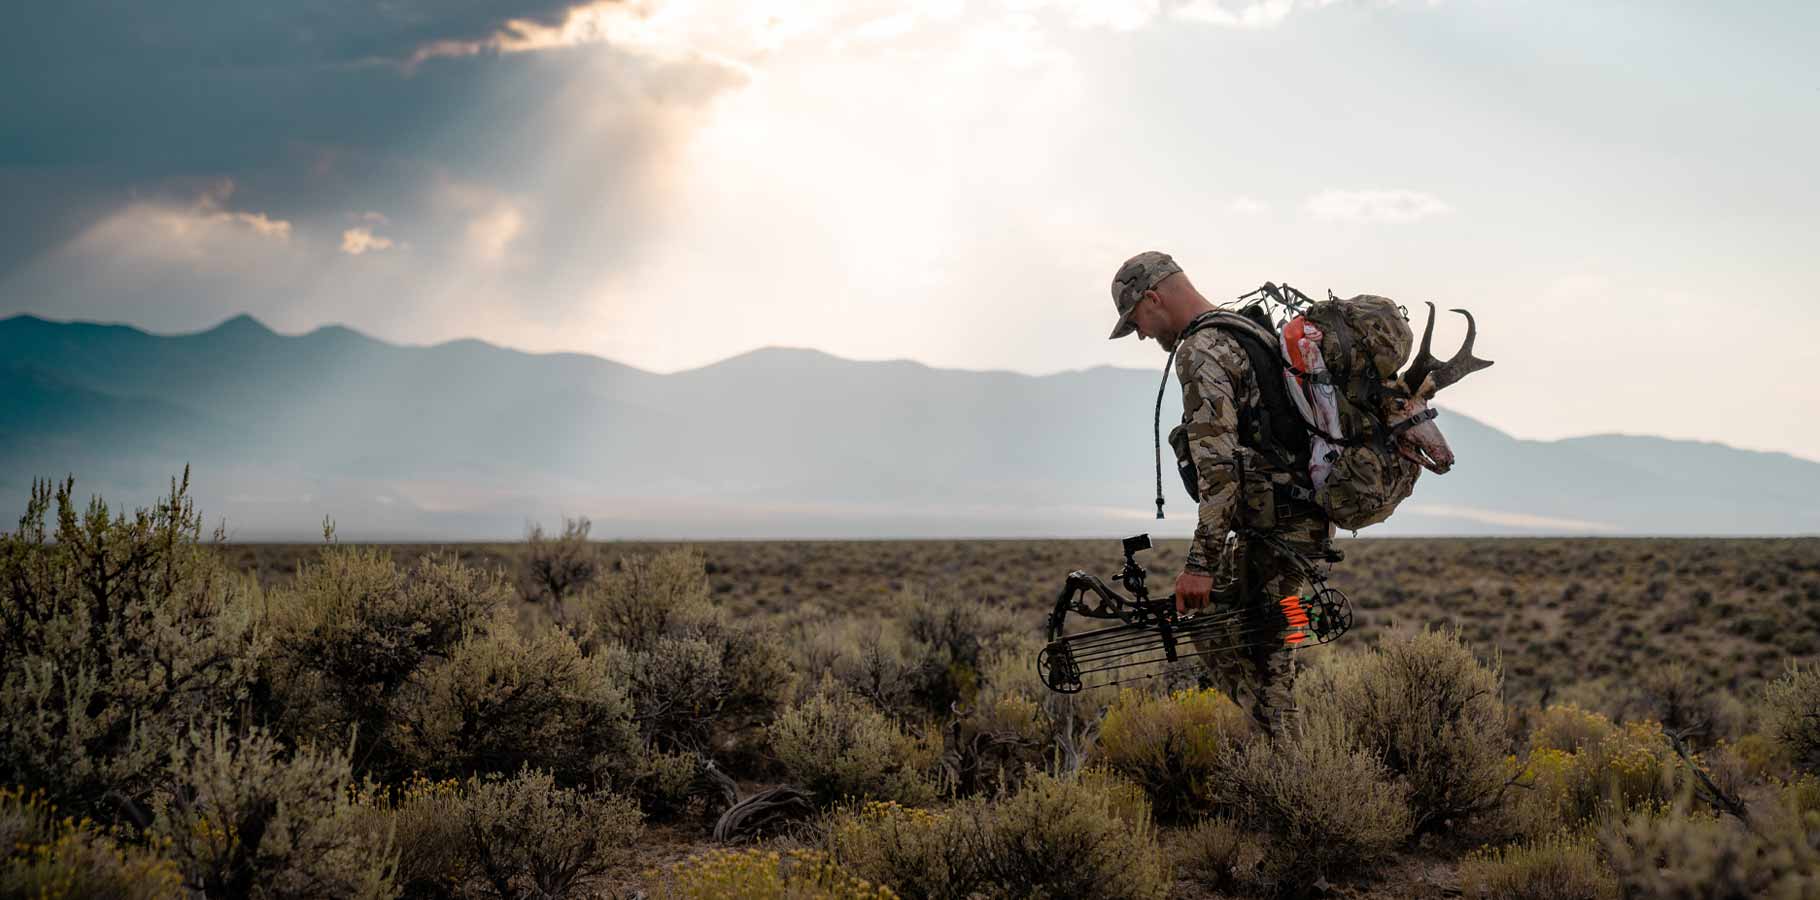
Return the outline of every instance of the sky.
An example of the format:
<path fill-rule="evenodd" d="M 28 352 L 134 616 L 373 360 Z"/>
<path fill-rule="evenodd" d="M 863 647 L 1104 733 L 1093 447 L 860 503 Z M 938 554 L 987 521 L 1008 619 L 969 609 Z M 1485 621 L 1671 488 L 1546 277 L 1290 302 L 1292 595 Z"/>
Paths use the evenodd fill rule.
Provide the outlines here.
<path fill-rule="evenodd" d="M 1285 280 L 1312 295 L 1369 293 L 1476 314 L 1479 355 L 1498 365 L 1449 389 L 1440 401 L 1525 439 L 1616 432 L 1708 440 L 1819 459 L 1820 185 L 1820 69 L 1809 61 L 1820 8 L 1806 3 L 1255 0 L 936 0 L 926 3 L 643 0 L 576 5 L 563 0 L 124 4 L 75 0 L 13 10 L 0 56 L 0 313 L 127 323 L 163 334 L 200 330 L 244 312 L 287 334 L 335 323 L 407 345 L 471 337 L 530 351 L 579 351 L 666 373 L 777 344 L 847 356 L 1040 374 L 1100 365 L 1161 367 L 1155 344 L 1103 339 L 1114 318 L 1108 285 L 1121 260 L 1145 248 L 1170 251 L 1211 300 Z M 1464 321 L 1444 311 L 1435 331 L 1437 355 L 1456 346 Z"/>

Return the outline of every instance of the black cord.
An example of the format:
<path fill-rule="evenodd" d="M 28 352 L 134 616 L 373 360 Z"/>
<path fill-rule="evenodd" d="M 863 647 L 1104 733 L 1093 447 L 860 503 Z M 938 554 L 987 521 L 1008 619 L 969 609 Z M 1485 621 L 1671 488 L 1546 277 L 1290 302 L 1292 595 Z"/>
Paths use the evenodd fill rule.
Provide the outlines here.
<path fill-rule="evenodd" d="M 1176 348 L 1171 350 L 1160 380 L 1153 417 L 1153 439 L 1156 468 L 1156 495 L 1157 519 L 1164 519 L 1164 502 L 1161 473 L 1160 452 L 1160 410 L 1168 379 L 1176 352 L 1180 345 L 1179 341 Z"/>

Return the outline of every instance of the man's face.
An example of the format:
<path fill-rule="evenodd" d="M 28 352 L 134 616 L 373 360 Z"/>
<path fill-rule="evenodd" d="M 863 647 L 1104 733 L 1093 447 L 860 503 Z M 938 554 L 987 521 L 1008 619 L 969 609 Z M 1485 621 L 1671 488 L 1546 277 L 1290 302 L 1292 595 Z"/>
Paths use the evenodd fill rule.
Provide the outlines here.
<path fill-rule="evenodd" d="M 1141 340 L 1146 339 L 1156 339 L 1165 352 L 1172 352 L 1179 334 L 1178 330 L 1172 327 L 1161 299 L 1155 289 L 1146 292 L 1135 308 L 1131 320 Z"/>

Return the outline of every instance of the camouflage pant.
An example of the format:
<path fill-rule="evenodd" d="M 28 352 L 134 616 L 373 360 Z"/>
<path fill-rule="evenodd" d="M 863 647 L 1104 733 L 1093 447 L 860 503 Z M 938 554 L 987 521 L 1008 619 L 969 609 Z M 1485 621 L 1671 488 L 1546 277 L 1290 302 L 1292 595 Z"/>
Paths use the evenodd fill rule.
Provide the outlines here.
<path fill-rule="evenodd" d="M 1245 613 L 1194 639 L 1214 686 L 1248 709 L 1265 733 L 1274 737 L 1288 725 L 1297 713 L 1292 694 L 1295 675 L 1294 652 L 1282 641 L 1290 629 L 1278 600 L 1305 592 L 1303 577 L 1292 561 L 1262 542 L 1231 536 L 1214 567 L 1215 588 L 1206 613 L 1212 615 L 1241 608 Z M 1269 531 L 1274 537 L 1305 553 L 1317 552 L 1326 543 L 1331 529 L 1323 517 L 1313 514 L 1281 517 Z"/>

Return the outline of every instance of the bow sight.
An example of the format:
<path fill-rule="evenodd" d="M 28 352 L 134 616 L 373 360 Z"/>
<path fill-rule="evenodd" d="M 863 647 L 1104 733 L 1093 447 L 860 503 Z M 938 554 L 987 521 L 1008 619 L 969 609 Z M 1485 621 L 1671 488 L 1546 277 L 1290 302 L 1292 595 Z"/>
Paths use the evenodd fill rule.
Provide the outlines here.
<path fill-rule="evenodd" d="M 1324 572 L 1305 556 L 1268 534 L 1248 533 L 1244 536 L 1290 558 L 1314 589 L 1309 595 L 1283 597 L 1273 605 L 1255 601 L 1233 607 L 1178 613 L 1173 595 L 1153 600 L 1148 597 L 1145 569 L 1135 561 L 1135 554 L 1152 548 L 1148 533 L 1123 539 L 1124 565 L 1114 578 L 1131 596 L 1121 594 L 1097 576 L 1078 570 L 1069 573 L 1048 621 L 1048 642 L 1037 657 L 1038 672 L 1047 687 L 1062 694 L 1160 675 L 1183 654 L 1191 657 L 1275 646 L 1295 649 L 1333 641 L 1352 626 L 1350 600 L 1339 590 L 1326 586 Z M 1118 620 L 1118 624 L 1070 635 L 1063 633 L 1068 614 L 1091 619 Z M 1339 554 L 1333 550 L 1323 561 L 1337 561 Z"/>

